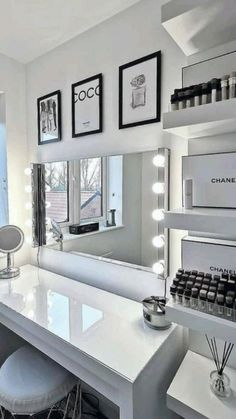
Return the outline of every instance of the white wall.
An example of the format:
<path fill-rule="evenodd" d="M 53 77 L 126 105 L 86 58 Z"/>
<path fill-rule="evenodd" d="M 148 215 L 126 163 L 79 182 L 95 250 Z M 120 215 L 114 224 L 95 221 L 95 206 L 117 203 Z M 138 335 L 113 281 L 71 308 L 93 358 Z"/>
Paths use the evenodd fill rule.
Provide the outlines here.
<path fill-rule="evenodd" d="M 166 1 L 144 0 L 139 3 L 77 37 L 27 65 L 27 99 L 28 121 L 28 137 L 30 157 L 31 161 L 43 161 L 73 159 L 83 157 L 111 154 L 119 154 L 150 150 L 165 146 L 176 149 L 178 154 L 173 154 L 171 159 L 174 170 L 171 175 L 172 196 L 171 200 L 172 206 L 178 206 L 181 200 L 176 192 L 180 189 L 181 168 L 179 155 L 186 154 L 187 149 L 186 140 L 177 141 L 178 147 L 176 147 L 176 139 L 162 131 L 162 122 L 128 129 L 118 130 L 118 66 L 158 50 L 162 50 L 162 112 L 167 111 L 170 95 L 176 87 L 181 86 L 181 69 L 186 63 L 184 55 L 161 25 L 161 4 Z M 71 83 L 84 79 L 100 72 L 104 74 L 104 133 L 77 139 L 72 139 L 71 130 Z M 62 92 L 62 120 L 63 142 L 37 147 L 37 125 L 36 102 L 37 98 L 59 88 Z M 172 258 L 173 271 L 180 263 L 179 252 L 176 258 Z M 178 236 L 173 235 L 172 243 L 178 240 Z"/>
<path fill-rule="evenodd" d="M 7 152 L 8 184 L 9 194 L 9 223 L 18 225 L 25 230 L 25 221 L 27 216 L 24 205 L 27 198 L 24 189 L 26 181 L 24 173 L 24 169 L 27 165 L 28 160 L 27 157 L 26 119 L 26 95 L 25 72 L 25 67 L 21 64 L 5 56 L 0 54 L 0 92 L 4 92 L 5 96 L 6 110 L 6 130 Z M 20 264 L 25 263 L 28 259 L 29 250 L 26 244 L 23 249 L 16 255 L 16 261 Z M 1 258 L 0 263 L 0 268 L 6 263 Z"/>

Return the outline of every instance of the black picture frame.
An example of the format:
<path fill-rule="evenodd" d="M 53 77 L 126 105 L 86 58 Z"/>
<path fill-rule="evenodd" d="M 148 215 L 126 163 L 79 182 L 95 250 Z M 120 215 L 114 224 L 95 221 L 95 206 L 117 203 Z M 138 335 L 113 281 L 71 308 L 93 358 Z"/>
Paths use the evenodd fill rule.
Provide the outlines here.
<path fill-rule="evenodd" d="M 61 120 L 61 90 L 57 90 L 53 92 L 43 96 L 37 99 L 37 114 L 38 136 L 38 145 L 42 145 L 50 143 L 57 142 L 61 141 L 62 137 Z M 41 103 L 47 101 L 47 102 L 55 96 L 56 96 L 57 100 L 57 106 L 56 111 L 57 109 L 56 119 L 53 110 L 53 122 L 56 127 L 57 133 L 56 137 L 42 140 L 41 123 Z"/>
<path fill-rule="evenodd" d="M 153 53 L 136 60 L 130 62 L 119 67 L 119 129 L 134 127 L 153 123 L 160 122 L 161 118 L 161 50 Z M 137 65 L 149 60 L 154 60 L 152 59 L 156 59 L 156 64 L 157 68 L 156 75 L 156 101 L 155 106 L 156 104 L 155 116 L 154 118 L 146 119 L 129 123 L 123 123 L 123 88 L 124 90 L 123 81 L 123 75 L 125 71 L 129 68 Z"/>
<path fill-rule="evenodd" d="M 71 96 L 72 116 L 72 137 L 74 138 L 100 133 L 103 131 L 103 77 L 102 72 L 91 77 L 82 80 L 76 83 L 73 83 L 71 87 Z M 75 90 L 80 86 L 82 86 L 91 82 L 96 81 L 94 80 L 98 80 L 99 91 L 99 95 L 98 108 L 97 110 L 99 114 L 98 117 L 98 128 L 87 131 L 76 132 L 75 122 L 76 120 L 75 103 L 76 103 L 74 99 L 76 93 Z M 88 92 L 82 91 L 85 92 L 88 98 L 90 98 L 88 95 L 89 90 L 93 89 L 96 90 L 94 88 L 90 88 L 86 91 Z"/>

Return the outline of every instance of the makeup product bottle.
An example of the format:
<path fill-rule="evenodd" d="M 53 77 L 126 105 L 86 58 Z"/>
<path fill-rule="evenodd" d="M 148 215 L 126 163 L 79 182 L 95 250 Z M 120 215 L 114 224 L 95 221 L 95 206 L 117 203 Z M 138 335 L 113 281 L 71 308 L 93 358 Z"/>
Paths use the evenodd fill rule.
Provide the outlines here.
<path fill-rule="evenodd" d="M 210 83 L 211 83 L 211 102 L 213 103 L 217 101 L 218 99 L 217 95 L 218 91 L 218 79 L 214 78 L 213 78 Z"/>
<path fill-rule="evenodd" d="M 232 99 L 230 98 L 235 98 L 236 96 L 236 71 L 235 73 L 234 71 L 230 73 L 229 82 L 229 98 Z"/>
<path fill-rule="evenodd" d="M 208 87 L 207 83 L 202 83 L 201 88 L 201 101 L 202 105 L 207 104 L 208 102 Z"/>
<path fill-rule="evenodd" d="M 207 103 L 211 103 L 212 101 L 212 89 L 211 82 L 208 82 L 207 85 Z"/>
<path fill-rule="evenodd" d="M 215 287 L 217 288 L 218 284 L 218 280 L 217 282 L 215 279 L 211 280 L 210 285 L 210 286 Z"/>
<path fill-rule="evenodd" d="M 204 290 L 208 291 L 209 290 L 209 286 L 206 284 L 202 284 L 202 285 L 201 289 Z"/>
<path fill-rule="evenodd" d="M 217 287 L 213 286 L 210 285 L 209 290 L 209 292 L 212 292 L 216 294 L 217 291 Z"/>
<path fill-rule="evenodd" d="M 228 98 L 228 85 L 229 75 L 225 75 L 221 77 L 221 100 L 227 100 Z"/>
<path fill-rule="evenodd" d="M 204 284 L 208 286 L 210 285 L 210 279 L 206 278 L 203 278 L 203 284 Z"/>
<path fill-rule="evenodd" d="M 180 279 L 176 278 L 174 278 L 173 281 L 173 285 L 178 286 L 180 281 Z"/>
<path fill-rule="evenodd" d="M 185 289 L 184 294 L 184 304 L 186 307 L 190 307 L 190 303 L 191 291 L 190 289 Z"/>
<path fill-rule="evenodd" d="M 200 277 L 204 277 L 204 272 L 198 272 L 198 276 Z"/>
<path fill-rule="evenodd" d="M 212 274 L 208 273 L 206 273 L 205 275 L 205 279 L 206 278 L 211 280 L 212 278 Z"/>
<path fill-rule="evenodd" d="M 171 105 L 170 107 L 171 111 L 175 111 L 179 109 L 178 102 L 178 97 L 174 94 L 172 95 L 171 96 L 170 105 Z"/>
<path fill-rule="evenodd" d="M 183 186 L 184 198 L 184 208 L 187 209 L 192 209 L 192 207 L 193 201 L 192 203 L 193 197 L 193 180 L 191 179 L 185 179 L 184 182 Z"/>
<path fill-rule="evenodd" d="M 219 281 L 220 279 L 220 275 L 214 275 L 213 278 L 214 280 Z"/>
<path fill-rule="evenodd" d="M 196 282 L 198 282 L 202 283 L 203 279 L 203 278 L 201 275 L 200 277 L 198 273 L 198 276 L 196 278 Z"/>
<path fill-rule="evenodd" d="M 191 294 L 190 305 L 191 308 L 196 309 L 198 308 L 198 299 L 199 291 L 196 287 L 192 288 Z"/>
<path fill-rule="evenodd" d="M 224 279 L 228 280 L 229 278 L 229 274 L 225 272 L 223 273 L 222 274 L 222 279 Z"/>
<path fill-rule="evenodd" d="M 176 301 L 176 293 L 177 289 L 176 285 L 171 285 L 170 289 L 170 293 L 174 302 Z"/>
<path fill-rule="evenodd" d="M 202 286 L 202 283 L 200 282 L 195 282 L 194 287 L 195 288 L 199 289 L 200 290 Z"/>
<path fill-rule="evenodd" d="M 201 289 L 199 293 L 199 296 L 198 307 L 200 311 L 206 311 L 207 305 L 206 306 L 207 295 L 207 291 L 209 290 Z"/>
<path fill-rule="evenodd" d="M 224 306 L 225 298 L 223 294 L 217 294 L 216 300 L 217 304 L 217 313 L 219 316 L 223 316 L 224 314 Z"/>
<path fill-rule="evenodd" d="M 189 88 L 189 90 L 186 90 L 185 94 L 186 102 L 186 108 L 190 108 L 192 106 L 192 102 L 193 96 L 192 92 Z"/>
<path fill-rule="evenodd" d="M 182 279 L 182 274 L 179 272 L 176 273 L 176 278 L 178 279 Z"/>
<path fill-rule="evenodd" d="M 193 282 L 197 281 L 196 280 L 196 275 L 195 275 L 191 273 L 189 276 L 189 280 Z"/>
<path fill-rule="evenodd" d="M 194 284 L 194 282 L 192 281 L 187 281 L 186 286 L 187 289 L 191 290 L 193 288 Z"/>
<path fill-rule="evenodd" d="M 186 282 L 189 278 L 189 275 L 187 273 L 183 273 L 185 274 L 182 274 L 182 278 L 181 279 Z"/>
<path fill-rule="evenodd" d="M 178 273 L 182 273 L 183 274 L 184 273 L 184 269 L 180 268 L 178 269 Z"/>
<path fill-rule="evenodd" d="M 177 297 L 176 299 L 177 303 L 182 304 L 183 300 L 184 287 L 179 285 L 177 288 Z"/>
<path fill-rule="evenodd" d="M 220 294 L 225 295 L 226 291 L 226 287 L 224 283 L 219 283 L 218 286 L 218 294 Z"/>
<path fill-rule="evenodd" d="M 180 110 L 185 109 L 186 105 L 185 94 L 182 90 L 178 92 L 178 109 Z"/>
<path fill-rule="evenodd" d="M 198 106 L 201 105 L 201 85 L 196 85 L 195 87 L 194 85 L 193 92 L 193 100 L 194 106 Z"/>
<path fill-rule="evenodd" d="M 226 296 L 225 301 L 225 314 L 227 318 L 232 319 L 233 317 L 233 305 L 234 299 L 230 296 Z"/>
<path fill-rule="evenodd" d="M 209 313 L 213 314 L 214 312 L 215 295 L 215 293 L 210 291 L 207 293 L 208 311 Z"/>
<path fill-rule="evenodd" d="M 198 275 L 198 271 L 197 270 L 193 270 L 192 272 L 191 270 L 191 274 L 197 277 Z"/>
<path fill-rule="evenodd" d="M 191 275 L 191 271 L 189 270 L 185 270 L 184 274 L 185 273 L 187 275 Z"/>

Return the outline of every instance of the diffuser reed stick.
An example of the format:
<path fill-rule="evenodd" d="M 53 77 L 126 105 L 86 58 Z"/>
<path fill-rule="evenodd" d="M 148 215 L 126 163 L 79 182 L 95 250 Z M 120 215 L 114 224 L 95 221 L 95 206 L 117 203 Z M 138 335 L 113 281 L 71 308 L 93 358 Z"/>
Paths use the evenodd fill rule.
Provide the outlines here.
<path fill-rule="evenodd" d="M 209 339 L 207 335 L 205 335 L 207 340 L 208 345 L 214 362 L 216 367 L 217 377 L 214 381 L 214 384 L 211 386 L 213 391 L 218 395 L 223 397 L 226 395 L 225 380 L 224 381 L 225 376 L 224 372 L 225 366 L 226 366 L 232 351 L 234 344 L 225 341 L 221 358 L 217 347 L 217 346 L 215 337 Z"/>

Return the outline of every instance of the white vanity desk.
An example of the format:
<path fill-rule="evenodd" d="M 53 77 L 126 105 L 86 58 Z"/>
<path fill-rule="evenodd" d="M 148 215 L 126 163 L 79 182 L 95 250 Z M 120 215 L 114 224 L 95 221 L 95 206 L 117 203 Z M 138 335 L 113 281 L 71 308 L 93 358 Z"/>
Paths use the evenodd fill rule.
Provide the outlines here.
<path fill-rule="evenodd" d="M 177 416 L 166 408 L 166 392 L 177 368 L 176 364 L 181 360 L 182 333 L 180 327 L 174 326 L 167 331 L 157 332 L 144 325 L 142 315 L 142 305 L 136 302 L 30 265 L 26 265 L 21 268 L 21 276 L 9 283 L 3 280 L 0 284 L 0 322 L 73 373 L 120 407 L 120 419 L 163 419 L 176 418 Z"/>

